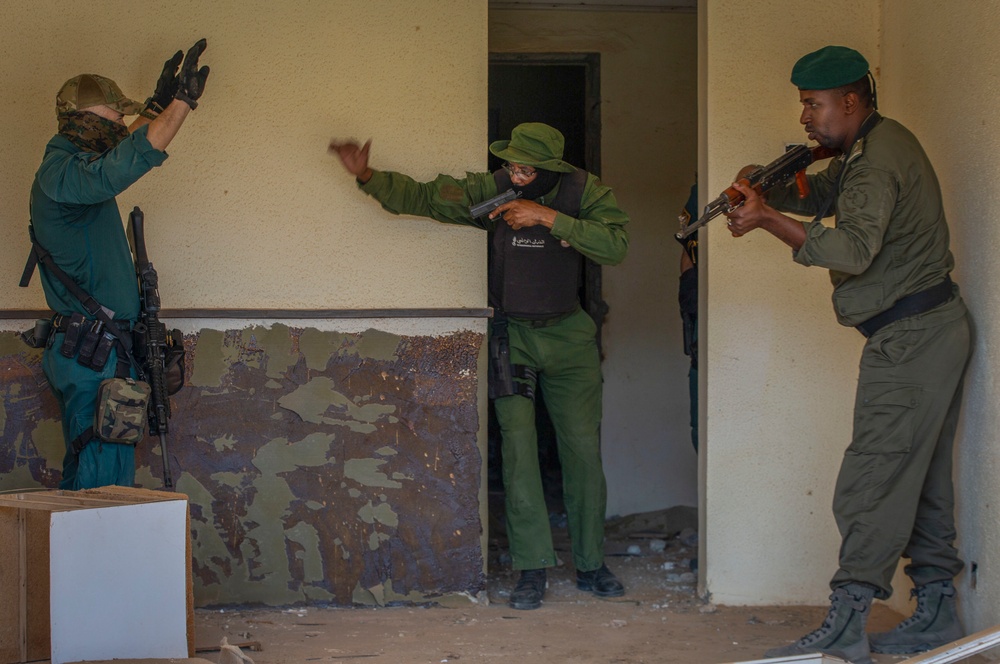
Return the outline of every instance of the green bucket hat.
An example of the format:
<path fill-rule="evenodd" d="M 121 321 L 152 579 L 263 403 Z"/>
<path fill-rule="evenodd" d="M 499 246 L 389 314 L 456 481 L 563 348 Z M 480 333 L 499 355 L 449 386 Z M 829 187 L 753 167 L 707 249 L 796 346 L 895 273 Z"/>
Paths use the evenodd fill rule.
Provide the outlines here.
<path fill-rule="evenodd" d="M 64 83 L 57 94 L 56 101 L 56 110 L 57 116 L 95 106 L 104 105 L 117 110 L 125 115 L 135 115 L 141 112 L 144 105 L 126 97 L 118 85 L 112 80 L 102 76 L 90 74 L 81 74 L 70 79 Z"/>
<path fill-rule="evenodd" d="M 801 90 L 824 90 L 836 88 L 853 83 L 865 77 L 869 71 L 869 63 L 858 51 L 847 47 L 830 45 L 808 54 L 799 59 L 794 66 L 791 75 L 791 82 Z"/>
<path fill-rule="evenodd" d="M 489 147 L 490 153 L 505 161 L 534 167 L 541 170 L 569 173 L 575 170 L 573 166 L 561 159 L 564 151 L 564 138 L 561 132 L 550 126 L 542 123 L 521 123 L 512 130 L 511 139 L 495 141 Z"/>

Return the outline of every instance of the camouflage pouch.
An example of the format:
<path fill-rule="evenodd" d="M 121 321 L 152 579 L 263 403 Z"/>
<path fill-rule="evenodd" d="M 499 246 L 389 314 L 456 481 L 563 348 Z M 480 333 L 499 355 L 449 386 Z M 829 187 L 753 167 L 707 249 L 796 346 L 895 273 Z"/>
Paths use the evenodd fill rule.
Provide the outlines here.
<path fill-rule="evenodd" d="M 147 413 L 151 389 L 147 383 L 129 378 L 112 378 L 102 381 L 98 390 L 94 429 L 95 435 L 104 442 L 136 445 L 144 436 L 147 423 Z"/>

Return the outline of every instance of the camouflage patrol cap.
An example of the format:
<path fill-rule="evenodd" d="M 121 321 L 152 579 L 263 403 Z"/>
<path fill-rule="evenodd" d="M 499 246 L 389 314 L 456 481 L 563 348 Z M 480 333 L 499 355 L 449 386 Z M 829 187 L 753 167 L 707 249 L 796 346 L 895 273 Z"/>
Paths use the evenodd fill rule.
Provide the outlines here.
<path fill-rule="evenodd" d="M 830 45 L 801 57 L 794 65 L 791 76 L 791 82 L 801 90 L 824 90 L 836 88 L 856 82 L 865 77 L 869 71 L 869 63 L 857 50 L 842 46 Z"/>
<path fill-rule="evenodd" d="M 143 108 L 143 104 L 127 98 L 116 83 L 110 79 L 102 76 L 91 74 L 81 74 L 70 79 L 64 83 L 57 94 L 56 101 L 56 110 L 57 116 L 99 105 L 105 105 L 121 112 L 125 115 L 137 115 Z"/>

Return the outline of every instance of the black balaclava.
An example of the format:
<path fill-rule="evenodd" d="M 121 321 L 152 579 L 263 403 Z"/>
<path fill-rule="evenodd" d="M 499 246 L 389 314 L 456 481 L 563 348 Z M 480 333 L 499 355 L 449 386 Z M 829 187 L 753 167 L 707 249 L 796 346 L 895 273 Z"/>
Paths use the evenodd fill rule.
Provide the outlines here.
<path fill-rule="evenodd" d="M 516 193 L 520 193 L 522 198 L 529 200 L 534 200 L 546 194 L 554 188 L 558 182 L 561 174 L 557 172 L 538 169 L 536 169 L 537 176 L 528 184 L 521 186 L 516 185 L 512 181 L 512 188 Z"/>

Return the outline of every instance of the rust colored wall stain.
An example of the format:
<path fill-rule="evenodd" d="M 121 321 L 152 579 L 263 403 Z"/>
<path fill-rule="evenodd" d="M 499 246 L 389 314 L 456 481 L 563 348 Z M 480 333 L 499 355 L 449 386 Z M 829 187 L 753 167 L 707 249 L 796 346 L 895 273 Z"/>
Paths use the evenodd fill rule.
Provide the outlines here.
<path fill-rule="evenodd" d="M 479 496 L 481 459 L 478 446 L 477 361 L 483 335 L 466 331 L 438 337 L 401 337 L 371 330 L 360 335 L 274 327 L 208 331 L 186 336 L 188 385 L 173 397 L 168 441 L 175 486 L 190 497 L 196 602 L 200 606 L 244 604 L 282 605 L 315 602 L 348 605 L 357 602 L 430 601 L 443 594 L 480 592 L 484 587 Z M 25 488 L 23 478 L 45 487 L 57 486 L 62 459 L 37 453 L 38 448 L 53 449 L 53 441 L 39 441 L 38 419 L 58 422 L 58 409 L 42 375 L 37 352 L 1 345 L 3 445 L 0 449 L 0 488 Z M 162 485 L 159 442 L 149 437 L 137 450 L 137 482 L 152 489 Z M 60 437 L 59 427 L 47 426 L 45 436 Z M 15 451 L 7 441 L 22 441 Z M 325 365 L 315 355 L 322 348 Z"/>

